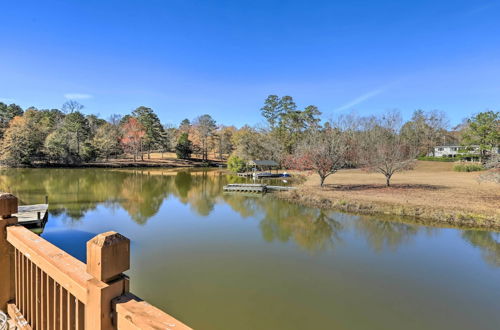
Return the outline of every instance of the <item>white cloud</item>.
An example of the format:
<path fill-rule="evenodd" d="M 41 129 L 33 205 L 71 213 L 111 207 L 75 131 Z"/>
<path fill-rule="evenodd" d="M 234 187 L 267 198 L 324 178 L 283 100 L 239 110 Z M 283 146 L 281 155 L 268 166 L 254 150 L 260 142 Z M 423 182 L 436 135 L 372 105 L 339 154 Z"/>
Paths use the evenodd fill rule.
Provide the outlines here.
<path fill-rule="evenodd" d="M 340 108 L 335 109 L 335 111 L 341 111 L 352 108 L 354 106 L 366 101 L 367 100 L 372 98 L 384 92 L 384 89 L 377 89 L 372 91 L 371 91 L 364 94 L 339 107 Z"/>
<path fill-rule="evenodd" d="M 14 99 L 10 98 L 1 98 L 0 96 L 0 102 L 7 103 L 14 103 L 15 101 Z"/>
<path fill-rule="evenodd" d="M 67 99 L 74 100 L 89 99 L 93 97 L 93 96 L 89 94 L 79 93 L 68 93 L 63 96 Z"/>

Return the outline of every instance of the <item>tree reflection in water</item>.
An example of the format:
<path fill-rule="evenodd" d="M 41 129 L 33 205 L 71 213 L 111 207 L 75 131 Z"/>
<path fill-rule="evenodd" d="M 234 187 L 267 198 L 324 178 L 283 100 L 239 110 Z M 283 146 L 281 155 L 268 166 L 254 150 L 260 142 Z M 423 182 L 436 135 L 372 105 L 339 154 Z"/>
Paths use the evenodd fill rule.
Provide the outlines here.
<path fill-rule="evenodd" d="M 35 204 L 43 202 L 45 196 L 49 195 L 50 205 L 50 214 L 55 215 L 64 215 L 68 222 L 77 222 L 84 218 L 86 213 L 101 205 L 111 209 L 120 208 L 126 210 L 132 220 L 139 224 L 144 224 L 159 211 L 164 201 L 171 196 L 190 207 L 199 216 L 207 216 L 213 211 L 216 204 L 221 203 L 228 205 L 243 218 L 253 217 L 258 220 L 262 236 L 268 242 L 293 242 L 303 249 L 313 253 L 318 253 L 335 247 L 341 240 L 342 231 L 353 230 L 363 236 L 375 251 L 381 251 L 386 248 L 395 250 L 403 244 L 407 244 L 423 227 L 392 221 L 377 220 L 371 217 L 348 216 L 318 209 L 302 207 L 267 196 L 234 194 L 222 194 L 222 187 L 229 182 L 244 182 L 249 179 L 232 176 L 219 171 L 207 170 L 132 169 L 1 169 L 0 174 L 0 189 L 11 192 L 18 196 L 22 204 Z M 500 267 L 500 246 L 498 233 L 466 230 L 462 235 L 464 240 L 481 249 L 485 261 L 496 267 Z M 420 232 L 430 235 L 434 230 L 426 229 Z"/>
<path fill-rule="evenodd" d="M 370 245 L 376 252 L 380 252 L 384 250 L 385 247 L 395 251 L 400 245 L 408 243 L 418 232 L 418 226 L 393 221 L 381 220 L 361 216 L 355 223 L 354 225 L 358 233 L 362 234 Z"/>
<path fill-rule="evenodd" d="M 492 232 L 475 230 L 465 230 L 462 234 L 463 238 L 472 245 L 476 247 L 481 249 L 482 256 L 485 261 L 492 266 L 496 267 L 500 267 L 500 233 L 496 232 Z"/>

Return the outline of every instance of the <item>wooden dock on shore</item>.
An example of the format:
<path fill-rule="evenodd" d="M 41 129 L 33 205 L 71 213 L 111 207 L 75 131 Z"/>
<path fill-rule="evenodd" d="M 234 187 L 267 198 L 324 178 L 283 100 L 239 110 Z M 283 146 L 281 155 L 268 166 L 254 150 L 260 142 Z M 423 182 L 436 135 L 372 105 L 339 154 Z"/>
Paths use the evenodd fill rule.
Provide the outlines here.
<path fill-rule="evenodd" d="M 243 192 L 260 193 L 264 193 L 272 191 L 286 191 L 295 189 L 294 187 L 282 186 L 276 186 L 261 184 L 229 184 L 223 187 L 224 192 Z"/>
<path fill-rule="evenodd" d="M 31 227 L 43 227 L 48 218 L 48 204 L 37 204 L 33 205 L 22 205 L 18 206 L 18 212 L 12 215 L 18 218 L 18 223 L 24 226 Z"/>

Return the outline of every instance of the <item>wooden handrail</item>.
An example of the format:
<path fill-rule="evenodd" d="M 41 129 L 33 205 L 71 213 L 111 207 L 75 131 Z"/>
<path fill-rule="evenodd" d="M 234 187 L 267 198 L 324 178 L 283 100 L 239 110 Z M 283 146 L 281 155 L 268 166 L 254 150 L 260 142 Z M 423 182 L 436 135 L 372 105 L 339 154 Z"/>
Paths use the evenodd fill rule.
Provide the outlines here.
<path fill-rule="evenodd" d="M 7 228 L 7 241 L 15 248 L 25 255 L 43 271 L 72 294 L 79 300 L 85 304 L 87 300 L 87 282 L 93 277 L 86 272 L 86 265 L 80 261 L 54 245 L 22 226 L 12 226 Z"/>
<path fill-rule="evenodd" d="M 190 330 L 191 328 L 173 317 L 167 314 L 130 293 L 127 293 L 115 299 L 114 298 L 113 303 L 117 328 L 121 330 L 154 329 Z"/>
<path fill-rule="evenodd" d="M 130 267 L 130 240 L 115 232 L 102 233 L 87 242 L 87 263 L 83 263 L 29 230 L 17 224 L 17 218 L 10 215 L 17 213 L 17 198 L 10 194 L 0 193 L 0 309 L 4 309 L 16 323 L 19 329 L 31 329 L 44 330 L 48 329 L 103 330 L 115 330 L 163 329 L 186 330 L 191 329 L 173 317 L 150 305 L 129 293 L 129 278 L 123 274 Z"/>

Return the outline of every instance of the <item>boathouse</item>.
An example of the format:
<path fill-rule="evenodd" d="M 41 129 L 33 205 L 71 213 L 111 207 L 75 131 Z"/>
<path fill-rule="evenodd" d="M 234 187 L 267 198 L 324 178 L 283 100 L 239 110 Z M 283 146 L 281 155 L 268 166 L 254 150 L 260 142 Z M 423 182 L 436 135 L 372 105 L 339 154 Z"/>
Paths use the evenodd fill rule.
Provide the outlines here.
<path fill-rule="evenodd" d="M 263 171 L 267 170 L 269 171 L 273 169 L 278 169 L 279 165 L 278 163 L 272 160 L 250 160 L 247 164 L 248 167 L 253 169 L 256 170 Z"/>

